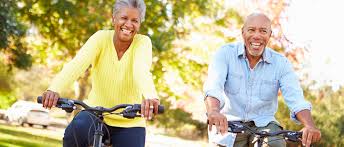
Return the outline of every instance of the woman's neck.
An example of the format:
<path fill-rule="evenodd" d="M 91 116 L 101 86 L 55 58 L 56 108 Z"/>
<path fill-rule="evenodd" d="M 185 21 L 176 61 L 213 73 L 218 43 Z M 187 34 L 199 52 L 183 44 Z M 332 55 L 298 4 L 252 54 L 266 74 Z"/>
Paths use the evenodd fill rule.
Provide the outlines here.
<path fill-rule="evenodd" d="M 125 52 L 129 47 L 132 42 L 132 40 L 127 42 L 120 41 L 119 39 L 116 39 L 116 37 L 113 37 L 113 40 L 115 48 L 117 52 Z"/>
<path fill-rule="evenodd" d="M 117 55 L 118 60 L 120 60 L 124 54 L 128 49 L 130 46 L 132 42 L 132 40 L 127 42 L 119 41 L 121 40 L 116 39 L 115 35 L 113 38 L 114 45 Z"/>

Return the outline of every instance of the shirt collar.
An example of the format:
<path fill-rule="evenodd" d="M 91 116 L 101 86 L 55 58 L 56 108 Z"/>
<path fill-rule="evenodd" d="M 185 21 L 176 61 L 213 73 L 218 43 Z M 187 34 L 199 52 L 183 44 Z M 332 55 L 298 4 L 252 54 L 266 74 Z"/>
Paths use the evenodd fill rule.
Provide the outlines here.
<path fill-rule="evenodd" d="M 245 48 L 244 43 L 239 43 L 237 49 L 237 56 L 240 57 L 246 58 Z M 264 52 L 263 53 L 263 57 L 262 59 L 264 62 L 271 63 L 271 55 L 272 57 L 271 52 L 269 49 L 270 48 L 265 48 Z"/>

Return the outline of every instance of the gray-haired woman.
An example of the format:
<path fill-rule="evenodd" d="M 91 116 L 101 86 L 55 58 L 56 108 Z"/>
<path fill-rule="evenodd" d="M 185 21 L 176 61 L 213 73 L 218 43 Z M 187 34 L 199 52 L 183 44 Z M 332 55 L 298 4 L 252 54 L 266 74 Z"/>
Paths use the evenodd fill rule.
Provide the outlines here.
<path fill-rule="evenodd" d="M 111 138 L 113 146 L 128 147 L 144 147 L 145 143 L 145 119 L 152 119 L 153 114 L 151 110 L 154 109 L 154 113 L 157 114 L 157 108 L 159 104 L 159 100 L 155 89 L 150 71 L 150 67 L 152 63 L 152 47 L 151 40 L 146 36 L 137 34 L 141 23 L 144 19 L 146 7 L 143 0 L 116 0 L 113 11 L 112 21 L 114 30 L 101 30 L 92 35 L 83 46 L 78 53 L 62 70 L 53 80 L 47 91 L 43 93 L 43 107 L 49 108 L 56 105 L 59 94 L 66 87 L 75 80 L 92 64 L 92 89 L 85 102 L 92 106 L 96 106 L 111 107 L 119 104 L 128 103 L 142 103 L 142 115 L 144 118 L 127 119 L 114 115 L 106 115 L 104 119 L 106 127 L 110 134 L 104 133 Z M 66 128 L 63 140 L 63 146 L 89 146 L 92 141 L 95 118 L 85 111 L 81 111 Z"/>

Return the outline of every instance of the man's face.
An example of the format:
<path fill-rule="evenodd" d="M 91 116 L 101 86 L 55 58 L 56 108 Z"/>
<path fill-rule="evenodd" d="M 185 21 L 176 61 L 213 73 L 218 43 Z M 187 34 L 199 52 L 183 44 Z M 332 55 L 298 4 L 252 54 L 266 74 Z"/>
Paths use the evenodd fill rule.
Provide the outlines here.
<path fill-rule="evenodd" d="M 118 41 L 122 41 L 126 42 L 128 41 L 132 41 L 133 38 L 138 31 L 140 27 L 140 14 L 139 9 L 126 7 L 126 8 L 119 9 L 121 10 L 112 18 L 112 21 L 114 25 L 114 29 L 116 33 L 116 38 Z"/>
<path fill-rule="evenodd" d="M 271 23 L 267 17 L 262 15 L 258 15 L 256 16 L 252 16 L 247 19 L 243 28 L 242 29 L 242 34 L 246 50 L 249 56 L 259 57 L 262 55 L 271 35 Z"/>

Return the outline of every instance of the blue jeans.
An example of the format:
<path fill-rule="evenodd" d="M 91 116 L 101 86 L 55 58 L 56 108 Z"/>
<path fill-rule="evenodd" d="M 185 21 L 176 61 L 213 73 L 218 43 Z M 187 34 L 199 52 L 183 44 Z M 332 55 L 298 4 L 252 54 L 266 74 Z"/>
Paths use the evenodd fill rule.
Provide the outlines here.
<path fill-rule="evenodd" d="M 98 122 L 99 122 L 98 118 L 86 111 L 82 111 L 76 115 L 72 121 L 67 127 L 63 138 L 63 147 L 84 147 L 89 146 L 93 144 L 93 138 L 94 132 Z M 113 147 L 145 147 L 145 138 L 146 132 L 144 127 L 138 127 L 126 128 L 114 127 L 106 125 L 103 125 L 103 131 L 104 135 L 103 140 L 110 137 Z"/>

